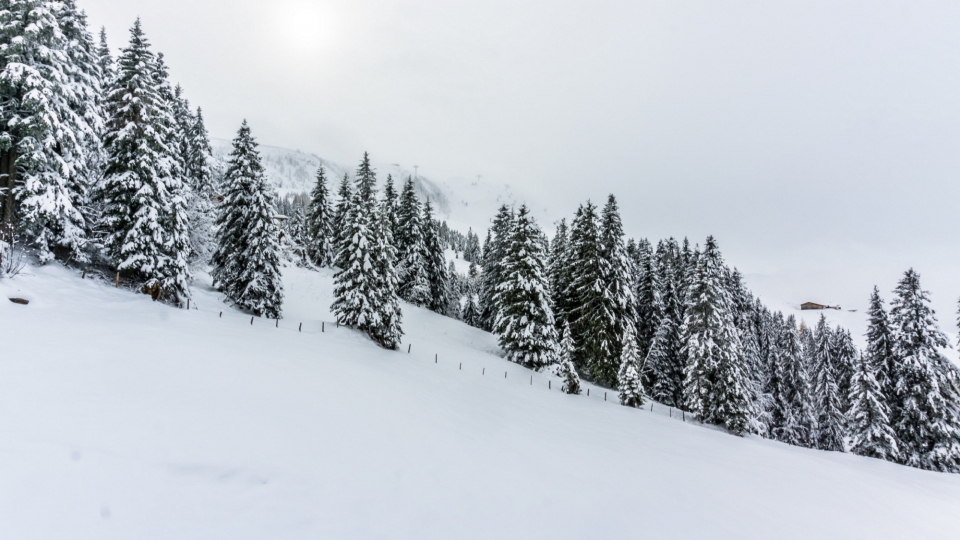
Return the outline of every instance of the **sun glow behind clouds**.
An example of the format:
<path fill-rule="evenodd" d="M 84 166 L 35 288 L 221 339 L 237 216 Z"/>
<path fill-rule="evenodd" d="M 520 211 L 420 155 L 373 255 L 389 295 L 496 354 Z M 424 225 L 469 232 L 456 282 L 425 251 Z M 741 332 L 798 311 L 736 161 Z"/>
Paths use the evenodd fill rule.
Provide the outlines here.
<path fill-rule="evenodd" d="M 303 0 L 285 0 L 277 3 L 273 11 L 274 28 L 280 44 L 289 52 L 307 54 L 319 52 L 335 43 L 335 14 L 324 2 Z"/>

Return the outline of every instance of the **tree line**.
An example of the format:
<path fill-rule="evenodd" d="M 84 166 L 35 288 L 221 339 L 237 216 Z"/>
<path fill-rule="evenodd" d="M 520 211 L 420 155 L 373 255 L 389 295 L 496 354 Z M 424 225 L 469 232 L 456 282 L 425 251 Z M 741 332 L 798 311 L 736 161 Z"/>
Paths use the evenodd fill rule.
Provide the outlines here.
<path fill-rule="evenodd" d="M 192 266 L 206 262 L 212 248 L 213 201 L 217 196 L 209 141 L 200 108 L 193 112 L 180 87 L 172 87 L 163 55 L 152 51 L 138 18 L 131 30 L 129 43 L 114 60 L 102 29 L 97 44 L 88 30 L 85 14 L 72 1 L 10 0 L 0 12 L 0 183 L 2 198 L 0 241 L 9 246 L 18 240 L 35 248 L 41 264 L 57 258 L 63 261 L 111 267 L 157 298 L 180 306 L 188 300 Z"/>

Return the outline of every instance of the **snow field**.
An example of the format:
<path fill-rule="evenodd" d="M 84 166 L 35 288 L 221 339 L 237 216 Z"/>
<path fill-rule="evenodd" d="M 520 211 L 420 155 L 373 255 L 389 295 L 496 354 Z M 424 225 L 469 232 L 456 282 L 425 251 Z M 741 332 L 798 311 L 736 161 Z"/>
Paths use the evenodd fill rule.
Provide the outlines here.
<path fill-rule="evenodd" d="M 531 372 L 497 357 L 494 336 L 405 304 L 402 352 L 380 350 L 361 334 L 331 323 L 331 272 L 284 268 L 285 304 L 281 323 L 247 316 L 226 307 L 208 286 L 196 285 L 192 311 L 177 310 L 51 264 L 0 284 L 0 296 L 29 298 L 29 307 L 0 301 L 0 538 L 581 538 L 585 537 L 762 538 L 950 538 L 960 536 L 960 477 L 916 470 L 850 455 L 806 450 L 755 438 L 740 438 L 668 416 L 666 407 L 636 411 L 602 400 L 602 391 L 592 387 L 590 398 L 547 389 L 548 376 Z"/>

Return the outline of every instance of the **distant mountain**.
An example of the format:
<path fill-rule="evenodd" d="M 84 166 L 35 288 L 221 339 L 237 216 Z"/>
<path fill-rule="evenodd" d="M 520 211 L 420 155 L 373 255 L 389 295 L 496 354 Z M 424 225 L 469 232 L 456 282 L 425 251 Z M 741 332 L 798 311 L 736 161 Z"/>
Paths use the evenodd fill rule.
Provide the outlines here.
<path fill-rule="evenodd" d="M 345 166 L 323 158 L 315 154 L 272 146 L 260 145 L 259 149 L 268 178 L 280 195 L 308 193 L 313 189 L 318 168 L 323 165 L 332 181 L 331 189 L 335 191 L 341 178 L 346 174 L 352 178 L 354 168 Z M 445 218 L 449 218 L 451 211 L 450 197 L 435 182 L 418 174 L 414 179 L 416 189 L 422 200 L 430 199 Z M 413 175 L 410 171 L 394 166 L 381 167 L 378 179 L 382 185 L 388 173 L 393 174 L 398 191 L 402 186 L 402 180 Z M 212 139 L 211 143 L 215 159 L 225 162 L 231 150 L 231 141 L 223 139 Z"/>

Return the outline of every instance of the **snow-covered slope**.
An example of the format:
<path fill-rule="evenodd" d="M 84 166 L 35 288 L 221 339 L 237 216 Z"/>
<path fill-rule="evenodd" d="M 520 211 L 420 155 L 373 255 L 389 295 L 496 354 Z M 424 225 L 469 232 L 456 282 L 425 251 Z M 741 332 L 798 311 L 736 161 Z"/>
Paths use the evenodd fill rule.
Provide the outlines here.
<path fill-rule="evenodd" d="M 272 146 L 260 145 L 259 149 L 265 169 L 266 176 L 281 196 L 291 193 L 311 192 L 315 184 L 317 171 L 321 164 L 327 169 L 334 193 L 339 183 L 339 179 L 348 173 L 352 178 L 356 165 L 346 166 L 320 157 L 315 154 Z M 381 185 L 387 174 L 393 174 L 398 190 L 402 187 L 401 180 L 409 176 L 415 178 L 415 185 L 421 199 L 430 198 L 443 218 L 449 218 L 451 211 L 451 207 L 447 192 L 430 179 L 394 165 L 386 165 L 378 164 Z M 211 143 L 215 159 L 223 163 L 229 155 L 232 147 L 231 141 L 224 139 L 212 139 Z"/>
<path fill-rule="evenodd" d="M 279 325 L 229 310 L 209 288 L 198 287 L 194 310 L 177 310 L 51 264 L 0 284 L 0 538 L 60 539 L 467 538 L 734 538 L 741 539 L 960 538 L 960 476 L 926 472 L 850 455 L 806 450 L 754 438 L 738 438 L 670 416 L 666 408 L 628 409 L 609 401 L 594 387 L 589 397 L 562 395 L 547 379 L 498 358 L 493 336 L 428 312 L 404 305 L 404 351 L 382 351 L 356 332 L 330 323 L 330 273 L 285 268 L 286 315 Z M 28 307 L 7 302 L 11 295 L 32 300 Z"/>

